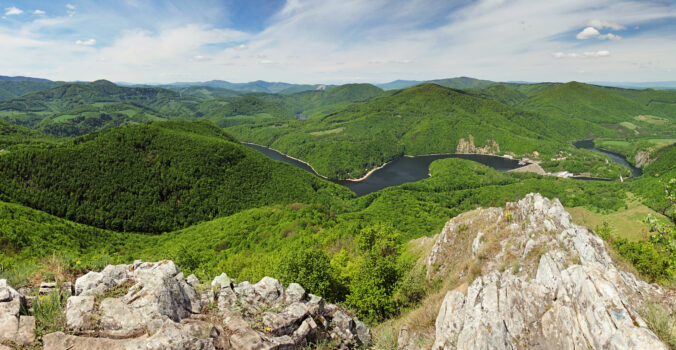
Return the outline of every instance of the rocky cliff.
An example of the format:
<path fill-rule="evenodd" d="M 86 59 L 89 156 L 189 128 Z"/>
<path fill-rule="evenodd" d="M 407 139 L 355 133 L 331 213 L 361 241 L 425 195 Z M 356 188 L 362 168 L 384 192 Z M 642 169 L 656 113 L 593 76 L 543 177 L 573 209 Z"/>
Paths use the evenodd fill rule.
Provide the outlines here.
<path fill-rule="evenodd" d="M 430 278 L 476 276 L 466 289 L 460 288 L 447 292 L 436 320 L 434 349 L 667 349 L 638 314 L 637 309 L 645 301 L 662 303 L 666 308 L 672 308 L 676 299 L 671 291 L 640 281 L 632 274 L 617 269 L 600 238 L 585 228 L 574 224 L 558 200 L 549 200 L 538 194 L 529 194 L 524 199 L 501 208 L 478 209 L 461 215 L 449 221 L 438 236 L 434 246 L 426 261 Z"/>
<path fill-rule="evenodd" d="M 299 349 L 328 341 L 337 348 L 347 349 L 369 343 L 371 334 L 367 327 L 343 308 L 325 302 L 321 297 L 306 293 L 302 286 L 293 283 L 285 288 L 278 280 L 268 277 L 254 284 L 245 281 L 237 284 L 224 273 L 208 284 L 202 284 L 193 274 L 185 278 L 172 261 L 164 261 L 152 263 L 138 261 L 130 265 L 110 265 L 100 272 L 91 272 L 77 279 L 74 286 L 67 285 L 61 293 L 72 294 L 67 300 L 65 314 L 67 326 L 65 332 L 56 332 L 44 335 L 42 341 L 45 350 L 177 349 Z M 6 281 L 0 279 L 0 340 L 21 346 L 34 343 L 35 322 L 33 317 L 20 315 L 20 306 L 30 307 L 27 297 L 6 285 Z M 56 290 L 53 285 L 45 285 L 46 292 Z"/>

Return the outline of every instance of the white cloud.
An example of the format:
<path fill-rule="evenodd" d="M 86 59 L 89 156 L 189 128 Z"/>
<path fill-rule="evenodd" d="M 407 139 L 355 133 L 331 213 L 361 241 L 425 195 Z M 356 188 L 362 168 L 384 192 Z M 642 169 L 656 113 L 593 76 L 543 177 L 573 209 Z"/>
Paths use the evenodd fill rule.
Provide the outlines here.
<path fill-rule="evenodd" d="M 619 40 L 622 38 L 621 36 L 610 33 L 603 35 L 599 35 L 598 38 L 601 39 L 618 40 Z"/>
<path fill-rule="evenodd" d="M 592 27 L 585 27 L 581 32 L 576 35 L 576 38 L 582 40 L 598 37 L 600 33 L 596 28 Z"/>
<path fill-rule="evenodd" d="M 596 20 L 591 20 L 587 22 L 587 25 L 593 27 L 600 29 L 609 28 L 615 30 L 621 30 L 626 29 L 625 27 L 619 24 L 613 22 L 594 19 Z"/>
<path fill-rule="evenodd" d="M 23 13 L 24 11 L 16 7 L 12 6 L 13 7 L 5 8 L 6 12 L 5 13 L 6 16 L 15 15 L 19 15 Z"/>
<path fill-rule="evenodd" d="M 46 13 L 46 12 L 42 10 L 37 9 L 33 11 L 33 14 L 38 15 L 45 15 Z"/>
<path fill-rule="evenodd" d="M 597 51 L 588 51 L 581 53 L 571 53 L 557 52 L 552 55 L 556 58 L 589 58 L 606 57 L 610 56 L 610 52 L 606 50 L 601 50 Z"/>
<path fill-rule="evenodd" d="M 76 8 L 77 7 L 69 3 L 65 5 L 67 9 L 71 10 L 75 10 Z"/>
<path fill-rule="evenodd" d="M 602 40 L 606 39 L 613 40 L 620 40 L 621 36 L 613 34 L 614 33 L 601 34 L 596 28 L 592 27 L 586 27 L 580 32 L 576 35 L 576 39 L 584 40 L 592 38 L 596 38 Z"/>
<path fill-rule="evenodd" d="M 676 18 L 676 9 L 663 3 L 634 0 L 595 0 L 592 8 L 587 0 L 570 0 L 553 3 L 528 0 L 476 0 L 460 6 L 449 6 L 449 0 L 374 0 L 365 2 L 353 0 L 292 0 L 283 10 L 265 22 L 267 27 L 260 33 L 249 34 L 230 29 L 219 29 L 195 19 L 179 23 L 164 19 L 142 24 L 119 23 L 117 34 L 107 37 L 86 25 L 106 19 L 103 15 L 78 9 L 78 18 L 59 17 L 60 23 L 49 25 L 47 16 L 22 25 L 20 30 L 0 24 L 0 70 L 20 75 L 42 76 L 57 80 L 90 80 L 102 77 L 115 81 L 150 82 L 164 83 L 179 80 L 201 80 L 222 79 L 235 81 L 268 80 L 297 82 L 336 83 L 355 81 L 384 81 L 398 79 L 431 79 L 464 75 L 495 80 L 563 81 L 644 80 L 676 80 L 676 41 L 674 36 L 659 30 L 632 32 L 632 39 L 616 40 L 617 29 L 602 23 L 593 23 L 597 33 L 581 47 L 580 42 L 562 39 L 562 34 L 573 36 L 581 32 L 580 19 L 611 19 L 630 28 L 645 23 L 663 23 L 665 18 Z M 90 46 L 74 44 L 77 38 L 83 41 L 94 33 L 99 42 Z M 65 36 L 46 35 L 57 27 L 64 30 Z M 171 67 L 181 67 L 179 73 Z"/>
<path fill-rule="evenodd" d="M 77 40 L 75 43 L 76 45 L 80 45 L 89 46 L 96 44 L 96 40 L 93 38 L 89 38 L 91 39 L 83 40 Z"/>

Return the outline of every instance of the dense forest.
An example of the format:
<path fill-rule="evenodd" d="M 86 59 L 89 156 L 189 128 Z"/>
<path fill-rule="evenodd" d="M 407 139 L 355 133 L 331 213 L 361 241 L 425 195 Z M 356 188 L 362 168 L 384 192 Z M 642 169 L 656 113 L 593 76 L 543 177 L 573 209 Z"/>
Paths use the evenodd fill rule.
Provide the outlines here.
<path fill-rule="evenodd" d="M 24 149 L 8 152 L 0 158 L 0 198 L 34 207 L 64 218 L 99 227 L 123 231 L 135 231 L 156 233 L 180 228 L 197 222 L 231 214 L 243 209 L 277 203 L 310 202 L 334 195 L 349 196 L 350 191 L 285 164 L 272 161 L 255 151 L 241 145 L 209 122 L 165 122 L 131 126 L 94 133 L 51 147 Z"/>

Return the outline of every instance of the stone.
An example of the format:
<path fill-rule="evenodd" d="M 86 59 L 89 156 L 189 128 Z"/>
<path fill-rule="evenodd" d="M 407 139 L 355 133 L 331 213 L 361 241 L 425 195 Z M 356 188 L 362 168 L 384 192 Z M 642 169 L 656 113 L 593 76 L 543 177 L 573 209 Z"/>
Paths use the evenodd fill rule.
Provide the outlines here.
<path fill-rule="evenodd" d="M 200 285 L 200 281 L 193 273 L 186 278 L 186 282 L 193 286 L 195 286 Z"/>
<path fill-rule="evenodd" d="M 54 282 L 42 282 L 40 285 L 39 290 L 39 294 L 49 294 L 55 291 L 56 291 L 57 284 Z"/>
<path fill-rule="evenodd" d="M 1 288 L 0 289 L 0 302 L 4 302 L 9 301 L 11 300 L 11 296 L 9 292 L 9 289 L 5 287 Z"/>
<path fill-rule="evenodd" d="M 69 329 L 79 331 L 91 329 L 95 326 L 94 314 L 95 310 L 95 296 L 72 296 L 67 299 L 66 316 L 66 324 Z"/>
<path fill-rule="evenodd" d="M 476 278 L 468 287 L 466 294 L 456 290 L 447 292 L 436 319 L 434 349 L 506 349 L 529 348 L 566 349 L 588 348 L 597 349 L 667 349 L 630 305 L 637 303 L 663 299 L 666 291 L 636 279 L 632 274 L 617 269 L 608 255 L 603 240 L 585 228 L 575 225 L 559 201 L 545 198 L 538 194 L 530 194 L 515 203 L 507 203 L 504 208 L 479 209 L 458 216 L 447 223 L 426 260 L 428 267 L 436 267 L 431 277 L 442 275 L 452 270 L 453 256 L 472 254 L 477 238 L 464 238 L 459 229 L 461 222 L 469 232 L 509 232 L 504 238 L 502 251 L 482 260 L 484 275 Z M 513 258 L 522 266 L 522 270 L 498 268 L 505 265 Z M 495 217 L 504 217 L 507 210 L 513 215 L 509 222 L 495 221 Z M 531 254 L 536 246 L 541 254 Z"/>
<path fill-rule="evenodd" d="M 305 291 L 301 285 L 297 283 L 290 283 L 285 292 L 285 303 L 291 304 L 302 301 L 305 296 Z"/>
<path fill-rule="evenodd" d="M 278 313 L 267 312 L 263 313 L 262 318 L 263 324 L 269 329 L 271 333 L 279 336 L 291 333 L 292 329 L 301 324 L 308 315 L 308 309 L 303 303 L 294 303 L 283 310 L 282 312 Z"/>
<path fill-rule="evenodd" d="M 222 273 L 222 274 L 214 278 L 214 279 L 211 283 L 212 287 L 215 288 L 219 288 L 232 287 L 234 281 L 230 278 L 224 273 Z"/>
<path fill-rule="evenodd" d="M 284 294 L 284 290 L 282 284 L 277 280 L 273 278 L 266 276 L 253 286 L 254 290 L 262 299 L 264 301 L 270 305 L 275 305 L 282 298 Z"/>
<path fill-rule="evenodd" d="M 65 334 L 61 332 L 57 332 L 48 334 L 43 337 L 44 350 L 109 350 L 114 349 L 137 350 L 175 350 L 192 349 L 215 350 L 212 338 L 201 338 L 191 333 L 193 329 L 171 321 L 167 320 L 162 325 L 157 332 L 150 336 L 146 334 L 132 339 L 115 339 L 75 336 Z"/>

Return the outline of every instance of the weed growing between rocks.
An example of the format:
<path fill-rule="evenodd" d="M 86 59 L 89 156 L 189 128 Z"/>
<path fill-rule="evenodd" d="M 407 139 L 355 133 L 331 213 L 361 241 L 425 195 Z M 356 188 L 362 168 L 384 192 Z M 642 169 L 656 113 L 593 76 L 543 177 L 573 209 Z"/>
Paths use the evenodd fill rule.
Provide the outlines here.
<path fill-rule="evenodd" d="M 646 303 L 639 311 L 642 317 L 652 331 L 666 344 L 672 349 L 676 349 L 676 310 L 671 310 L 671 314 L 658 305 L 651 303 Z"/>
<path fill-rule="evenodd" d="M 59 331 L 64 331 L 66 327 L 66 320 L 64 311 L 66 298 L 62 296 L 58 290 L 57 290 L 45 295 L 35 297 L 32 307 L 36 323 L 36 336 L 39 340 L 46 334 Z"/>

